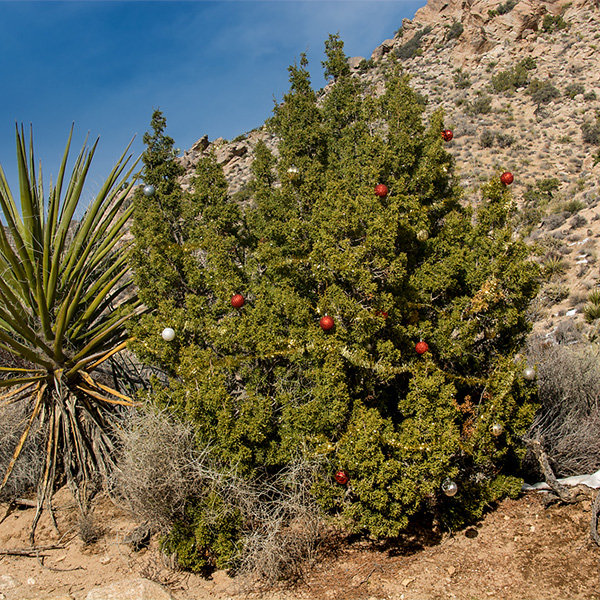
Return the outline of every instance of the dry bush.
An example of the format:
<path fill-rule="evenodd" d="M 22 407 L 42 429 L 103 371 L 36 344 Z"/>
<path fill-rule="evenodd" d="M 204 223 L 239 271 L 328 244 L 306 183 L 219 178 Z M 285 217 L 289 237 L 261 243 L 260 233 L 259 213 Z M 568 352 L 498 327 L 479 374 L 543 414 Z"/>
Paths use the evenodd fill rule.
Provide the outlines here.
<path fill-rule="evenodd" d="M 134 516 L 160 531 L 166 531 L 175 519 L 182 516 L 187 499 L 191 496 L 196 482 L 196 475 L 191 466 L 195 459 L 193 433 L 191 427 L 171 417 L 165 412 L 149 408 L 138 411 L 133 410 L 124 415 L 119 433 L 120 445 L 120 454 L 111 484 L 113 495 L 127 506 Z"/>
<path fill-rule="evenodd" d="M 43 431 L 40 427 L 39 422 L 35 422 L 32 427 L 32 433 L 27 439 L 20 456 L 11 474 L 6 486 L 0 494 L 0 500 L 4 501 L 27 495 L 34 490 L 44 462 L 44 451 L 39 449 L 43 447 Z M 26 426 L 27 414 L 25 403 L 19 402 L 0 407 L 0 477 L 4 477 L 20 438 Z"/>
<path fill-rule="evenodd" d="M 528 362 L 536 365 L 539 395 L 541 406 L 529 432 L 529 437 L 534 438 L 540 436 L 555 473 L 559 477 L 592 473 L 600 469 L 600 349 L 594 345 L 549 345 L 533 339 L 528 348 Z"/>
<path fill-rule="evenodd" d="M 189 502 L 215 495 L 223 501 L 211 503 L 212 509 L 206 509 L 204 517 L 206 523 L 219 523 L 228 517 L 224 512 L 240 514 L 244 523 L 238 551 L 229 562 L 231 570 L 253 584 L 259 582 L 270 585 L 278 581 L 297 579 L 314 553 L 323 530 L 323 521 L 320 510 L 310 491 L 319 465 L 300 458 L 275 475 L 258 477 L 252 480 L 243 479 L 233 468 L 219 466 L 211 457 L 209 448 L 199 448 L 195 441 L 192 428 L 163 411 L 147 408 L 125 415 L 120 433 L 121 449 L 112 483 L 113 497 L 126 506 L 135 518 L 143 521 L 154 530 L 167 533 L 176 521 L 182 518 Z"/>
<path fill-rule="evenodd" d="M 250 525 L 243 535 L 240 554 L 234 559 L 235 572 L 249 581 L 270 586 L 281 581 L 291 582 L 300 579 L 310 559 L 314 557 L 324 533 L 324 521 L 320 510 L 310 490 L 319 469 L 318 465 L 299 458 L 269 481 L 258 482 L 251 486 L 242 487 L 242 497 L 237 490 L 238 497 L 244 507 L 244 513 Z"/>

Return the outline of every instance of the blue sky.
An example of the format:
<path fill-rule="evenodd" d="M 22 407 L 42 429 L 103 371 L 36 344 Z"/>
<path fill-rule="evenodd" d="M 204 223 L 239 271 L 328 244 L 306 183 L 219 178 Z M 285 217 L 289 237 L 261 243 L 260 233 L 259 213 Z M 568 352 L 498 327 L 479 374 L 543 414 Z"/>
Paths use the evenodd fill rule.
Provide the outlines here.
<path fill-rule="evenodd" d="M 89 131 L 90 141 L 101 137 L 87 191 L 92 195 L 133 136 L 137 136 L 132 150 L 136 156 L 143 151 L 142 135 L 148 129 L 153 108 L 161 108 L 167 120 L 167 132 L 183 151 L 204 135 L 231 139 L 262 124 L 272 114 L 273 98 L 280 100 L 289 87 L 287 67 L 306 51 L 314 88 L 323 86 L 322 67 L 324 41 L 330 33 L 340 33 L 347 55 L 369 58 L 372 51 L 401 26 L 403 18 L 413 19 L 416 10 L 426 4 L 426 0 L 297 0 L 97 1 L 0 1 L 0 50 L 3 86 L 0 95 L 0 161 L 15 193 L 15 123 L 33 124 L 36 158 L 42 160 L 44 180 L 57 171 L 71 124 L 75 123 L 72 155 L 76 155 Z"/>

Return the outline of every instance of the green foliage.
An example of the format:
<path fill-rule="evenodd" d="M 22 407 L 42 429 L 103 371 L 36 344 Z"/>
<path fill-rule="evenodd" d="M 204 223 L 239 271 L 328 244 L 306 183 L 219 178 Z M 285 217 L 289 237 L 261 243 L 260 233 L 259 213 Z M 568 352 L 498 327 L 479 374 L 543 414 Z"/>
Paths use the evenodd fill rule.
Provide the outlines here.
<path fill-rule="evenodd" d="M 450 27 L 449 25 L 446 35 L 446 40 L 449 41 L 453 39 L 457 39 L 461 36 L 464 31 L 464 27 L 460 21 L 454 21 Z"/>
<path fill-rule="evenodd" d="M 573 83 L 566 86 L 565 91 L 565 95 L 571 99 L 574 99 L 577 95 L 581 94 L 583 95 L 585 91 L 584 85 L 580 83 Z"/>
<path fill-rule="evenodd" d="M 424 123 L 422 102 L 398 69 L 388 78 L 385 93 L 378 97 L 359 80 L 324 63 L 335 80 L 319 100 L 312 89 L 305 56 L 290 68 L 290 89 L 267 124 L 280 141 L 276 155 L 260 144 L 253 164 L 252 207 L 242 212 L 229 196 L 214 159 L 199 164 L 192 193 L 195 211 L 181 218 L 182 251 L 194 256 L 194 285 L 178 294 L 158 298 L 156 310 L 139 322 L 136 349 L 139 355 L 162 365 L 173 375 L 167 387 L 156 386 L 156 399 L 193 422 L 199 442 L 210 447 L 216 458 L 250 479 L 281 471 L 299 454 L 324 465 L 313 491 L 324 510 L 342 520 L 349 529 L 381 538 L 398 535 L 414 519 L 432 511 L 454 528 L 478 516 L 488 503 L 510 488 L 522 453 L 519 441 L 535 411 L 535 387 L 523 380 L 512 358 L 528 331 L 525 310 L 538 289 L 539 271 L 524 243 L 511 239 L 515 209 L 508 190 L 497 177 L 482 189 L 482 207 L 474 213 L 463 207 L 453 161 L 442 140 L 443 114 L 438 110 Z M 457 499 L 444 498 L 439 486 L 447 476 L 454 477 L 462 491 Z M 203 508 L 178 539 L 189 541 L 205 518 Z M 339 39 L 330 37 L 327 56 L 343 63 Z M 339 468 L 349 472 L 351 489 L 335 483 L 332 476 Z M 177 332 L 174 342 L 163 342 L 159 332 L 168 325 Z M 334 318 L 335 327 L 326 333 L 318 323 L 325 313 Z M 243 293 L 245 304 L 237 309 L 229 303 L 233 293 Z M 414 350 L 419 339 L 427 340 L 429 351 L 421 357 Z M 493 438 L 490 428 L 496 421 L 505 425 L 502 437 Z M 386 198 L 373 193 L 378 182 L 390 188 Z M 298 177 L 289 177 L 290 166 L 298 167 Z"/>
<path fill-rule="evenodd" d="M 426 27 L 417 31 L 416 31 L 412 38 L 394 51 L 397 58 L 404 59 L 410 59 L 417 55 L 420 49 L 422 38 L 431 32 L 431 26 Z"/>
<path fill-rule="evenodd" d="M 170 532 L 161 539 L 161 549 L 168 554 L 176 553 L 179 567 L 198 573 L 204 574 L 209 573 L 216 568 L 226 568 L 239 551 L 239 538 L 243 523 L 241 514 L 237 508 L 228 506 L 218 494 L 210 494 L 205 497 L 187 504 L 185 517 L 175 523 Z"/>
<path fill-rule="evenodd" d="M 473 115 L 488 114 L 492 111 L 492 98 L 487 94 L 479 93 L 476 99 L 468 105 L 467 113 L 468 112 Z"/>
<path fill-rule="evenodd" d="M 350 75 L 350 68 L 345 54 L 343 50 L 344 44 L 338 34 L 334 35 L 330 34 L 325 43 L 325 53 L 328 59 L 322 62 L 325 77 L 335 80 L 342 77 Z"/>
<path fill-rule="evenodd" d="M 598 117 L 595 122 L 584 122 L 581 126 L 582 136 L 584 143 L 595 145 L 600 145 L 600 117 Z"/>
<path fill-rule="evenodd" d="M 0 387 L 10 389 L 3 396 L 5 404 L 22 403 L 24 419 L 12 457 L 0 485 L 3 489 L 30 434 L 42 432 L 43 441 L 40 446 L 43 468 L 37 475 L 38 508 L 33 523 L 32 538 L 42 510 L 50 500 L 56 481 L 64 477 L 76 492 L 83 507 L 87 497 L 86 486 L 99 473 L 105 475 L 114 463 L 111 430 L 119 404 L 131 404 L 130 400 L 92 377 L 98 367 L 128 343 L 125 324 L 135 312 L 138 303 L 133 297 L 127 262 L 128 251 L 121 239 L 133 208 L 125 208 L 125 199 L 134 182 L 127 184 L 135 165 L 127 171 L 127 148 L 78 223 L 74 218 L 81 199 L 86 177 L 98 142 L 90 149 L 84 146 L 75 161 L 69 178 L 66 171 L 72 131 L 54 181 L 46 196 L 41 175 L 36 172 L 32 134 L 27 146 L 23 128 L 16 133 L 20 197 L 20 207 L 15 201 L 4 174 L 0 168 L 0 205 L 5 226 L 0 227 L 0 348 L 19 359 L 20 367 L 0 367 L 6 375 L 0 382 Z M 119 299 L 120 309 L 113 308 Z"/>
<path fill-rule="evenodd" d="M 506 2 L 498 5 L 496 9 L 497 14 L 500 15 L 506 14 L 510 12 L 518 3 L 518 0 L 507 0 Z"/>
<path fill-rule="evenodd" d="M 471 81 L 470 74 L 462 71 L 462 69 L 457 69 L 453 75 L 454 84 L 457 89 L 465 89 L 470 87 L 472 82 Z"/>
<path fill-rule="evenodd" d="M 583 311 L 585 319 L 589 324 L 596 320 L 600 318 L 600 290 L 592 290 L 588 296 L 588 303 L 584 306 Z"/>
<path fill-rule="evenodd" d="M 548 13 L 544 17 L 542 24 L 542 29 L 544 32 L 551 33 L 568 28 L 569 27 L 569 23 L 565 21 L 561 15 L 553 15 Z"/>
<path fill-rule="evenodd" d="M 538 79 L 533 79 L 530 83 L 526 91 L 526 93 L 532 97 L 532 99 L 538 106 L 549 103 L 553 100 L 560 98 L 561 95 L 559 90 L 549 81 L 542 81 Z"/>
<path fill-rule="evenodd" d="M 513 93 L 517 89 L 526 86 L 529 82 L 529 75 L 528 71 L 536 67 L 534 59 L 529 58 L 521 61 L 514 67 L 500 72 L 492 77 L 491 82 L 492 87 L 497 93 L 504 92 Z"/>

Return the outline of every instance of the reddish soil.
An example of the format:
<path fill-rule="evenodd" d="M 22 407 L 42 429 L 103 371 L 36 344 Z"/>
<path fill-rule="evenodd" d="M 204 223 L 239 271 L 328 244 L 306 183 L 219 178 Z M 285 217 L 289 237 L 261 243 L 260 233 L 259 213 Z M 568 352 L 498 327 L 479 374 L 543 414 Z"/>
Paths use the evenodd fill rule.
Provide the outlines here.
<path fill-rule="evenodd" d="M 364 542 L 341 545 L 334 551 L 323 550 L 300 583 L 270 590 L 261 589 L 217 571 L 210 580 L 166 568 L 153 538 L 149 547 L 135 553 L 124 540 L 136 525 L 107 499 L 98 499 L 92 521 L 82 530 L 73 501 L 66 490 L 60 490 L 55 498 L 57 523 L 62 536 L 56 533 L 47 514 L 42 517 L 36 539 L 37 546 L 58 546 L 40 552 L 38 557 L 0 555 L 0 599 L 12 600 L 65 598 L 84 599 L 90 589 L 116 581 L 141 576 L 164 584 L 177 600 L 249 598 L 276 600 L 308 599 L 321 600 L 435 600 L 440 599 L 483 600 L 487 598 L 514 600 L 600 600 L 600 549 L 589 538 L 592 492 L 582 501 L 572 504 L 555 504 L 545 507 L 540 492 L 527 493 L 517 500 L 506 500 L 493 510 L 475 527 L 437 538 L 427 533 L 407 538 L 401 545 L 377 549 Z M 24 508 L 11 512 L 0 525 L 0 550 L 30 548 L 28 536 L 34 509 Z M 81 539 L 81 531 L 99 535 L 97 540 L 86 544 Z M 6 509 L 5 505 L 0 507 L 0 519 Z"/>

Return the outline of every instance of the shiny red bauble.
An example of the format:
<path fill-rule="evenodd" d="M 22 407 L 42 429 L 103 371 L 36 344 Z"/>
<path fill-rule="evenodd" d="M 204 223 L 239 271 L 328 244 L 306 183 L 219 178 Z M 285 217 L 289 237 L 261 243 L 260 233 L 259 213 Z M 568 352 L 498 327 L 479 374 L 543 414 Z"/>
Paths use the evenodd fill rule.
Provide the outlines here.
<path fill-rule="evenodd" d="M 338 484 L 345 485 L 349 480 L 349 476 L 347 472 L 343 470 L 338 470 L 335 475 L 335 479 Z"/>
<path fill-rule="evenodd" d="M 389 191 L 387 186 L 383 184 L 379 184 L 375 186 L 375 194 L 380 197 L 385 197 L 387 196 Z"/>
<path fill-rule="evenodd" d="M 325 331 L 327 331 L 331 330 L 334 326 L 334 320 L 331 316 L 327 315 L 326 315 L 322 317 L 321 318 L 319 322 L 320 327 Z"/>
<path fill-rule="evenodd" d="M 234 295 L 231 299 L 231 305 L 235 308 L 240 308 L 244 305 L 245 301 L 245 299 L 240 293 Z"/>
<path fill-rule="evenodd" d="M 453 138 L 453 133 L 451 130 L 447 129 L 444 129 L 441 134 L 443 139 L 446 141 L 451 141 Z"/>
<path fill-rule="evenodd" d="M 415 347 L 415 351 L 420 355 L 424 354 L 425 353 L 429 350 L 429 347 L 427 343 L 423 341 L 419 341 L 416 345 Z"/>
<path fill-rule="evenodd" d="M 505 185 L 509 185 L 514 181 L 514 177 L 512 173 L 508 172 L 503 172 L 500 178 L 501 182 Z"/>

